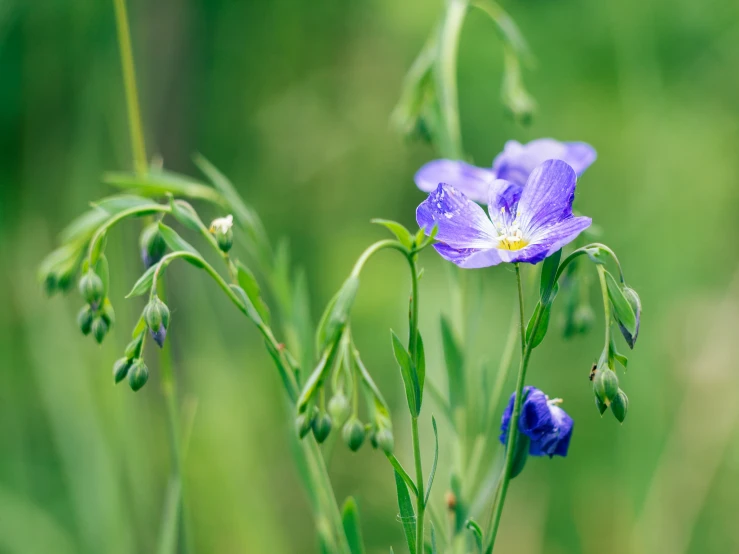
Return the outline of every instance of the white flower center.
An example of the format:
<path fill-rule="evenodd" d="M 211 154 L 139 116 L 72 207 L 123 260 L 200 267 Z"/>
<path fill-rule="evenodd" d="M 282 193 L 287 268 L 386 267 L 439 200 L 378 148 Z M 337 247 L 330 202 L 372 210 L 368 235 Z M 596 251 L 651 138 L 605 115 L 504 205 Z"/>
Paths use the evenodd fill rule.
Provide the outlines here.
<path fill-rule="evenodd" d="M 492 221 L 494 226 L 499 235 L 497 238 L 499 242 L 498 248 L 512 251 L 521 249 L 527 245 L 528 241 L 524 238 L 518 222 L 519 213 L 516 213 L 516 217 L 511 221 L 506 215 L 505 207 L 500 208 L 501 217 L 499 222 Z"/>

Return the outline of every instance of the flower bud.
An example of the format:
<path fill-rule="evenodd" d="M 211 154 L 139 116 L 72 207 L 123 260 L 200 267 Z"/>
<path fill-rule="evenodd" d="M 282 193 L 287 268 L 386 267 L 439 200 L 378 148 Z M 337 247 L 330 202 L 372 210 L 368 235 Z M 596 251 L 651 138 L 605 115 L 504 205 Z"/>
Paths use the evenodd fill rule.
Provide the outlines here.
<path fill-rule="evenodd" d="M 141 358 L 137 358 L 132 363 L 128 371 L 128 379 L 130 388 L 135 392 L 142 388 L 148 380 L 149 375 L 149 371 L 143 360 Z"/>
<path fill-rule="evenodd" d="M 95 308 L 102 298 L 103 294 L 103 283 L 101 278 L 92 270 L 88 270 L 80 279 L 78 286 L 79 287 L 79 291 L 85 301 Z"/>
<path fill-rule="evenodd" d="M 80 329 L 82 333 L 86 336 L 91 332 L 94 315 L 89 305 L 85 305 L 78 314 L 77 318 L 77 322 Z"/>
<path fill-rule="evenodd" d="M 365 430 L 363 425 L 357 418 L 353 417 L 343 426 L 342 436 L 344 441 L 351 450 L 355 452 L 362 446 L 365 438 Z"/>
<path fill-rule="evenodd" d="M 618 322 L 620 330 L 631 349 L 633 349 L 638 336 L 640 324 L 640 320 L 642 309 L 640 298 L 636 291 L 625 285 L 622 289 L 623 295 L 626 299 L 634 312 L 636 325 L 633 334 L 619 321 Z"/>
<path fill-rule="evenodd" d="M 295 428 L 299 438 L 301 439 L 305 437 L 312 428 L 314 417 L 315 419 L 315 412 L 311 409 L 309 409 L 305 412 L 298 415 L 295 421 Z"/>
<path fill-rule="evenodd" d="M 337 426 L 340 426 L 344 424 L 349 416 L 350 412 L 350 406 L 347 398 L 342 391 L 338 391 L 330 400 L 328 406 L 328 410 Z"/>
<path fill-rule="evenodd" d="M 601 416 L 604 414 L 608 407 L 605 403 L 601 401 L 597 395 L 595 397 L 595 403 L 598 410 Z"/>
<path fill-rule="evenodd" d="M 392 433 L 390 429 L 384 428 L 380 428 L 375 435 L 375 441 L 378 447 L 385 453 L 389 455 L 393 453 L 394 447 L 394 438 Z"/>
<path fill-rule="evenodd" d="M 215 219 L 211 224 L 210 231 L 215 237 L 219 247 L 226 254 L 231 248 L 233 244 L 233 215 L 228 215 L 227 217 Z"/>
<path fill-rule="evenodd" d="M 628 398 L 624 392 L 620 388 L 617 394 L 611 404 L 611 409 L 614 415 L 619 422 L 622 423 L 624 422 L 627 413 L 628 407 Z"/>
<path fill-rule="evenodd" d="M 113 375 L 115 384 L 117 384 L 124 379 L 127 375 L 132 363 L 128 358 L 124 357 L 119 359 L 114 363 L 113 370 Z"/>
<path fill-rule="evenodd" d="M 326 413 L 322 413 L 312 421 L 312 428 L 315 439 L 319 444 L 324 442 L 329 435 L 332 428 L 332 424 L 331 417 Z"/>
<path fill-rule="evenodd" d="M 146 323 L 155 342 L 162 348 L 165 340 L 170 319 L 170 312 L 168 308 L 158 297 L 154 297 L 147 305 L 144 311 L 144 318 Z"/>
<path fill-rule="evenodd" d="M 152 223 L 143 230 L 140 236 L 139 243 L 142 260 L 146 269 L 147 269 L 160 261 L 166 250 L 166 244 L 160 232 L 158 223 Z"/>
<path fill-rule="evenodd" d="M 108 325 L 103 318 L 98 316 L 93 319 L 92 325 L 91 329 L 93 336 L 98 344 L 101 344 L 105 337 L 108 331 Z"/>
<path fill-rule="evenodd" d="M 608 407 L 617 395 L 619 390 L 618 385 L 618 379 L 615 373 L 611 369 L 606 366 L 602 366 L 597 368 L 593 383 L 594 391 L 597 398 Z"/>
<path fill-rule="evenodd" d="M 102 301 L 102 305 L 100 314 L 103 319 L 110 328 L 115 321 L 115 312 L 111 303 L 107 297 Z"/>

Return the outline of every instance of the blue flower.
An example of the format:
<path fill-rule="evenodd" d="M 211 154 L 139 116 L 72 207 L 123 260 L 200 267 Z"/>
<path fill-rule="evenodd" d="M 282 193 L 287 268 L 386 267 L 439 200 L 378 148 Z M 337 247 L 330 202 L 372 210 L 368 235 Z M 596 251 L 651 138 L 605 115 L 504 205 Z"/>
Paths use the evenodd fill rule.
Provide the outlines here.
<path fill-rule="evenodd" d="M 534 169 L 548 159 L 559 159 L 570 165 L 579 177 L 597 158 L 595 150 L 588 144 L 581 142 L 562 142 L 547 138 L 532 141 L 524 145 L 516 141 L 508 141 L 503 150 L 494 160 L 492 168 L 477 167 L 461 161 L 443 159 L 435 160 L 424 165 L 415 175 L 415 182 L 420 189 L 426 192 L 433 192 L 440 183 L 451 185 L 475 202 L 484 203 L 488 201 L 489 189 L 496 179 L 502 179 L 523 187 Z"/>
<path fill-rule="evenodd" d="M 544 162 L 531 173 L 525 186 L 503 180 L 494 180 L 489 187 L 489 217 L 482 208 L 454 187 L 443 183 L 417 208 L 417 222 L 428 234 L 436 225 L 437 229 L 435 249 L 446 259 L 463 268 L 478 268 L 507 263 L 525 262 L 535 264 L 549 256 L 573 240 L 592 223 L 589 217 L 574 217 L 572 210 L 577 176 L 575 170 L 564 161 L 551 159 Z"/>
<path fill-rule="evenodd" d="M 574 422 L 570 416 L 557 405 L 561 400 L 555 399 L 551 400 L 540 390 L 531 386 L 526 386 L 523 391 L 524 399 L 518 424 L 520 433 L 530 438 L 529 456 L 566 456 L 572 434 Z M 513 410 L 515 398 L 515 392 L 511 397 L 502 418 L 500 439 L 504 446 L 507 442 L 508 431 Z"/>

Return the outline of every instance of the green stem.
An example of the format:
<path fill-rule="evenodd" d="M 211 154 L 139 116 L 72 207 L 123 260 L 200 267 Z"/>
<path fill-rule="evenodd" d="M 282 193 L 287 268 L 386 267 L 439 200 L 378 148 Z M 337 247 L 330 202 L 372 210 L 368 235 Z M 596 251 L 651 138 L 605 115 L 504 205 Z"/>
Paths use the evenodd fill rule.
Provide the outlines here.
<path fill-rule="evenodd" d="M 462 145 L 457 83 L 457 63 L 459 40 L 463 23 L 468 7 L 468 0 L 449 0 L 448 6 L 440 32 L 439 53 L 437 60 L 437 83 L 441 112 L 445 130 L 443 141 L 440 145 L 441 152 L 444 157 L 455 159 L 462 159 L 464 155 Z"/>
<path fill-rule="evenodd" d="M 514 461 L 515 447 L 519 432 L 517 423 L 520 416 L 523 397 L 523 391 L 528 364 L 532 351 L 531 344 L 526 342 L 525 338 L 524 307 L 523 291 L 519 263 L 515 264 L 519 300 L 520 330 L 522 355 L 517 379 L 514 406 L 509 427 L 505 463 L 499 491 L 491 515 L 491 520 L 489 528 L 489 536 L 485 550 L 485 554 L 491 554 L 493 551 L 508 487 L 510 482 L 510 476 Z M 534 337 L 540 323 L 543 310 L 538 310 L 532 331 Z"/>
<path fill-rule="evenodd" d="M 605 275 L 605 270 L 602 265 L 598 265 L 597 268 L 602 294 L 604 306 L 605 332 L 605 343 L 604 347 L 606 352 L 610 352 L 610 338 L 611 316 L 611 311 L 610 302 Z"/>
<path fill-rule="evenodd" d="M 125 0 L 114 0 L 117 30 L 127 107 L 130 137 L 135 169 L 141 175 L 146 174 L 148 170 L 138 97 L 129 24 Z"/>
<path fill-rule="evenodd" d="M 182 442 L 182 428 L 177 393 L 176 381 L 173 367 L 170 342 L 168 340 L 160 354 L 160 371 L 162 392 L 166 402 L 170 437 L 172 463 L 174 478 L 179 482 L 180 496 L 178 521 L 180 521 L 183 541 L 182 546 L 182 553 L 186 554 L 194 552 L 191 529 L 188 523 L 189 519 L 186 501 L 184 471 L 184 454 Z M 160 297 L 166 302 L 164 282 L 160 282 L 159 291 Z"/>
<path fill-rule="evenodd" d="M 425 518 L 424 485 L 418 425 L 418 419 L 415 415 L 411 417 L 413 449 L 415 465 L 416 479 L 416 488 L 418 492 L 417 498 L 416 545 L 416 554 L 424 554 L 424 520 Z"/>

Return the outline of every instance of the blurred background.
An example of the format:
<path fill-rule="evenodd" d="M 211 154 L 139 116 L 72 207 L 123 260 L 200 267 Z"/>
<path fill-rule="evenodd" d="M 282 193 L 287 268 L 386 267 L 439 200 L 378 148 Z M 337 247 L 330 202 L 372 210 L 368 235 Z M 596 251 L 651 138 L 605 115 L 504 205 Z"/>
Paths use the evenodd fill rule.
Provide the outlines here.
<path fill-rule="evenodd" d="M 539 64 L 524 77 L 540 108 L 530 127 L 517 126 L 498 101 L 503 58 L 493 25 L 479 13 L 469 15 L 461 42 L 459 84 L 464 148 L 480 166 L 489 164 L 508 138 L 526 141 L 543 136 L 591 142 L 600 155 L 578 184 L 578 208 L 602 227 L 602 239 L 620 255 L 628 282 L 640 293 L 644 307 L 640 339 L 621 382 L 631 401 L 625 425 L 597 414 L 587 376 L 602 343 L 600 314 L 592 334 L 563 342 L 556 327 L 533 356 L 528 381 L 564 401 L 577 424 L 568 459 L 533 459 L 511 488 L 502 524 L 500 553 L 739 553 L 739 340 L 739 4 L 725 0 L 687 1 L 506 0 L 504 4 L 529 41 Z M 62 228 L 94 199 L 114 192 L 99 179 L 104 170 L 132 168 L 112 3 L 2 0 L 0 7 L 0 545 L 0 553 L 153 552 L 169 474 L 166 416 L 156 373 L 140 393 L 112 385 L 110 368 L 124 347 L 144 301 L 122 299 L 140 273 L 136 225 L 122 226 L 111 235 L 108 248 L 118 323 L 101 348 L 79 334 L 74 320 L 81 303 L 77 293 L 46 300 L 34 272 Z M 199 151 L 226 173 L 261 215 L 272 237 L 289 237 L 295 262 L 307 271 L 314 321 L 365 246 L 386 234 L 368 221 L 376 216 L 414 225 L 414 208 L 424 197 L 413 185 L 413 171 L 436 155 L 429 146 L 405 143 L 387 124 L 404 75 L 441 12 L 442 0 L 282 2 L 132 0 L 129 5 L 148 152 L 161 155 L 167 168 L 196 175 L 190 156 Z M 276 373 L 255 331 L 201 273 L 183 265 L 170 272 L 171 340 L 183 403 L 197 407 L 185 473 L 198 552 L 316 553 L 312 516 L 290 454 L 291 422 Z M 411 459 L 402 385 L 390 348 L 388 328 L 405 332 L 408 285 L 403 259 L 388 252 L 368 265 L 353 313 L 355 340 L 394 411 L 398 457 L 408 465 Z M 383 456 L 366 447 L 356 455 L 337 447 L 329 466 L 338 496 L 358 498 L 368 552 L 404 551 L 392 473 Z M 511 269 L 483 269 L 482 318 L 468 330 L 469 359 L 497 363 L 514 303 L 515 282 Z M 421 320 L 431 378 L 443 382 L 438 316 L 451 312 L 446 265 L 430 250 L 422 256 Z M 448 459 L 442 458 L 434 495 L 439 502 L 448 484 Z M 430 403 L 421 427 L 429 466 L 431 461 Z M 221 215 L 205 206 L 204 219 Z"/>

